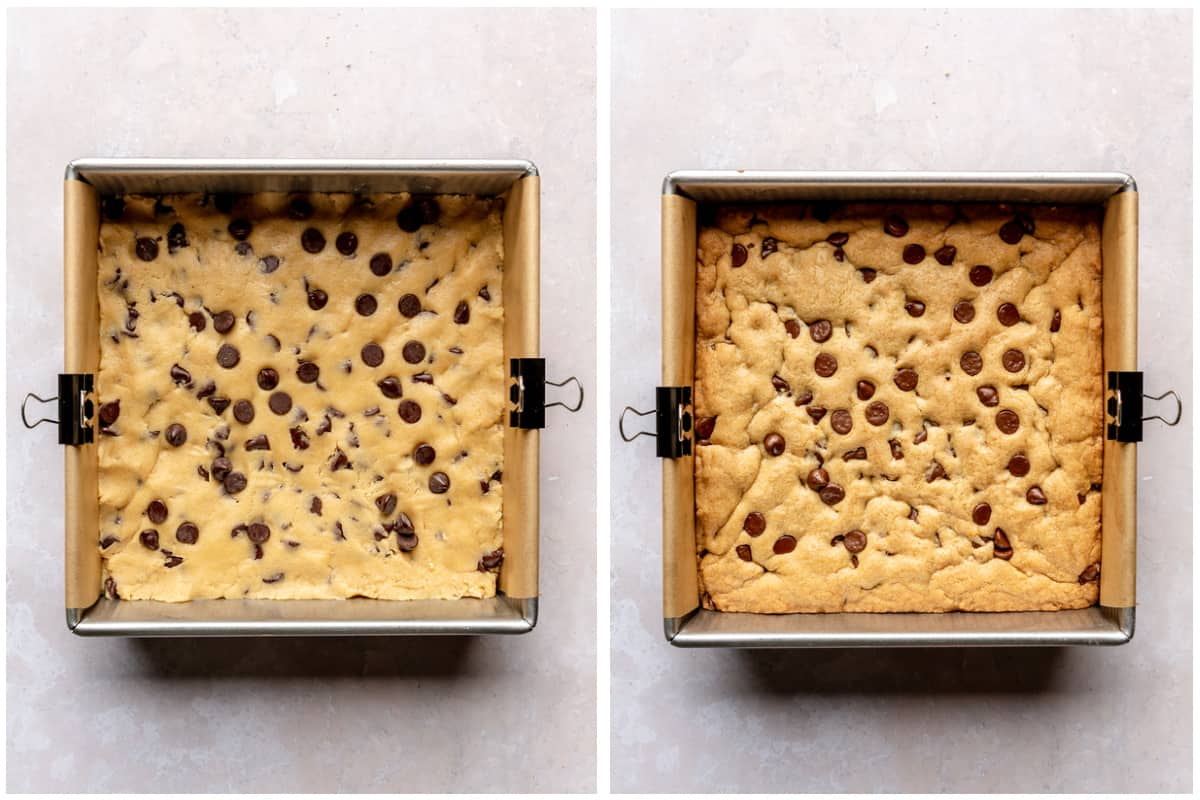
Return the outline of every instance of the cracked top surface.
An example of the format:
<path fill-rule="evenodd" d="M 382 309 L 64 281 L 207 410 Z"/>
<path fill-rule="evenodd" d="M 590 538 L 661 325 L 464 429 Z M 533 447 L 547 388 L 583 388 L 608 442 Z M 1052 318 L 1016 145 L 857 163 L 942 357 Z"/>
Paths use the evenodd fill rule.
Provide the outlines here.
<path fill-rule="evenodd" d="M 108 596 L 181 602 L 193 598 L 444 598 L 494 595 L 501 548 L 501 472 L 504 399 L 501 224 L 499 200 L 456 196 L 260 194 L 240 197 L 192 194 L 104 201 L 99 256 L 101 359 L 98 376 L 100 541 Z"/>
<path fill-rule="evenodd" d="M 697 541 L 703 604 L 710 609 L 769 613 L 855 611 L 1046 610 L 1087 607 L 1098 599 L 1102 414 L 1100 210 L 1096 208 L 857 204 L 842 206 L 734 206 L 702 210 L 697 271 L 695 392 Z"/>

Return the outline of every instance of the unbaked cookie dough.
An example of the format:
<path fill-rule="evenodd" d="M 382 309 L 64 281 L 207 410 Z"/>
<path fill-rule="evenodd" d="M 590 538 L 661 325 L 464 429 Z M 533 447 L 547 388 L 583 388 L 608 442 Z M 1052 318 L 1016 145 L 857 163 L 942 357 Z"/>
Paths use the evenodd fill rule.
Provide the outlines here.
<path fill-rule="evenodd" d="M 501 200 L 462 196 L 264 194 L 238 196 L 195 194 L 105 199 L 99 246 L 100 362 L 99 457 L 100 545 L 109 597 L 167 601 L 213 598 L 322 599 L 360 597 L 387 599 L 483 597 L 494 595 L 501 561 L 502 453 L 504 403 Z"/>
<path fill-rule="evenodd" d="M 1092 606 L 1098 597 L 1103 414 L 1099 210 L 1088 208 L 861 204 L 844 206 L 716 208 L 700 225 L 696 298 L 695 467 L 699 569 L 705 607 L 718 610 L 773 613 L 1052 610 Z"/>

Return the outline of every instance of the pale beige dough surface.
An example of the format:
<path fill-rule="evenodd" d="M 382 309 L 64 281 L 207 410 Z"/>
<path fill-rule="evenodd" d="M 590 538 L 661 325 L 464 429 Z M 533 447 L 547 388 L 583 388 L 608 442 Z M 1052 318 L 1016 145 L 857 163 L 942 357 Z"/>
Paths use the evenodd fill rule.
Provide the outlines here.
<path fill-rule="evenodd" d="M 820 210 L 797 207 L 725 207 L 701 225 L 698 260 L 695 394 L 697 542 L 704 605 L 723 611 L 777 612 L 1007 610 L 1078 608 L 1094 604 L 1098 593 L 1102 416 L 1099 212 L 1095 209 L 862 205 Z M 821 466 L 845 496 L 832 504 L 805 484 L 810 473 Z M 968 375 L 960 359 L 969 350 L 982 356 L 982 371 Z M 901 369 L 917 372 L 916 388 L 905 391 L 895 380 Z M 815 365 L 819 355 L 836 358 L 836 372 L 821 376 Z M 872 402 L 887 405 L 886 420 L 874 425 L 867 417 Z M 1017 476 L 1007 466 L 1016 454 L 1029 460 L 1029 474 Z M 1019 428 L 1007 434 L 997 419 L 1001 412 L 1015 413 Z M 980 286 L 969 277 L 975 266 L 989 266 L 993 276 Z M 1024 362 L 1013 372 L 1003 365 L 1006 351 L 1019 350 Z M 783 437 L 782 453 L 774 457 L 765 445 L 772 433 Z M 980 503 L 990 506 L 990 519 L 980 525 L 973 514 Z M 998 308 L 1006 302 L 1017 306 L 1005 325 Z M 733 266 L 736 247 L 746 248 L 744 265 Z M 821 339 L 819 320 L 829 321 L 828 340 Z M 756 526 L 751 513 L 762 514 L 765 529 Z"/>
<path fill-rule="evenodd" d="M 439 195 L 414 233 L 401 229 L 397 214 L 420 200 L 404 195 L 265 195 L 241 196 L 226 214 L 211 196 L 192 194 L 161 198 L 127 197 L 121 214 L 107 213 L 100 232 L 101 363 L 97 391 L 103 404 L 119 402 L 119 416 L 100 435 L 100 539 L 108 592 L 127 599 L 186 600 L 193 598 L 449 598 L 493 596 L 501 542 L 502 438 L 504 404 L 501 201 Z M 234 471 L 246 476 L 246 489 L 232 493 L 212 475 L 222 448 Z M 319 229 L 326 243 L 316 254 L 305 251 L 300 239 L 307 228 Z M 411 293 L 420 300 L 421 312 L 410 318 L 399 311 L 400 298 Z M 289 394 L 292 408 L 278 415 L 267 405 L 275 391 Z M 231 369 L 217 363 L 221 345 L 236 347 L 240 359 Z M 240 525 L 267 524 L 270 538 L 257 545 Z M 251 223 L 242 253 L 230 227 L 234 219 Z M 405 400 L 420 405 L 420 421 L 405 422 L 398 411 Z M 148 262 L 137 254 L 139 238 L 154 239 L 158 253 Z M 265 391 L 257 382 L 263 367 L 278 372 L 278 387 Z M 403 397 L 390 399 L 377 384 L 389 376 L 397 379 Z M 236 320 L 227 334 L 216 331 L 214 315 L 228 310 Z M 370 343 L 383 349 L 383 363 L 369 367 L 362 351 Z M 156 499 L 168 507 L 165 522 L 153 523 L 146 511 Z M 382 277 L 370 269 L 373 255 L 388 254 L 392 265 Z M 180 542 L 177 529 L 187 521 L 199 529 L 196 543 Z M 353 231 L 358 244 L 350 256 L 339 251 L 338 236 Z M 249 401 L 255 415 L 247 424 L 234 418 L 236 402 Z M 172 423 L 186 428 L 186 441 L 176 448 L 166 440 Z M 413 452 L 424 443 L 436 450 L 431 464 L 417 464 Z M 302 382 L 297 371 L 304 361 L 318 366 L 316 382 Z M 403 357 L 405 344 L 416 341 L 425 349 L 415 364 Z M 363 294 L 374 296 L 375 313 L 360 314 L 355 302 Z M 169 247 L 173 225 L 182 224 L 187 246 Z M 323 309 L 310 308 L 309 293 L 318 289 L 328 296 Z M 247 450 L 248 439 L 265 434 L 270 449 Z M 430 489 L 435 472 L 450 479 L 444 494 Z M 157 550 L 140 542 L 145 530 L 157 531 Z M 410 519 L 417 540 L 404 536 L 403 515 Z M 312 216 L 294 206 L 296 198 L 309 201 Z M 205 325 L 198 331 L 188 321 L 198 311 Z M 394 510 L 376 501 L 394 493 Z M 213 397 L 230 401 L 224 410 L 212 407 Z M 172 378 L 174 364 L 188 376 Z M 212 397 L 198 398 L 211 383 Z"/>

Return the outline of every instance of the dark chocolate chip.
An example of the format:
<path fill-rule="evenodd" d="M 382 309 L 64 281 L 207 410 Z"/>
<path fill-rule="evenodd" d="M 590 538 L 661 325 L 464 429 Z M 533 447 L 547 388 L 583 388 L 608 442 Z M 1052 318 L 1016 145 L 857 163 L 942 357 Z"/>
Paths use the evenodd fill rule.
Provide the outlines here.
<path fill-rule="evenodd" d="M 859 399 L 865 401 L 870 399 L 874 395 L 876 388 L 872 382 L 865 380 L 859 380 L 857 383 L 857 395 Z"/>
<path fill-rule="evenodd" d="M 307 300 L 309 307 L 313 310 L 320 310 L 324 308 L 328 301 L 328 295 L 324 290 L 317 288 L 313 288 L 308 291 L 307 296 Z"/>
<path fill-rule="evenodd" d="M 356 251 L 358 244 L 357 236 L 352 232 L 347 231 L 339 234 L 335 241 L 335 246 L 339 253 L 346 256 L 353 255 Z"/>
<path fill-rule="evenodd" d="M 743 523 L 743 530 L 752 537 L 756 537 L 762 534 L 766 528 L 766 521 L 765 517 L 761 512 L 753 511 L 746 516 Z"/>
<path fill-rule="evenodd" d="M 379 496 L 375 498 L 375 503 L 380 512 L 386 517 L 390 517 L 395 511 L 398 503 L 397 496 L 390 492 Z"/>
<path fill-rule="evenodd" d="M 304 361 L 299 363 L 296 373 L 298 380 L 303 383 L 310 384 L 315 382 L 319 379 L 320 371 L 319 366 L 312 362 Z"/>
<path fill-rule="evenodd" d="M 710 440 L 715 430 L 716 417 L 701 417 L 696 420 L 695 429 L 695 435 L 701 441 Z"/>
<path fill-rule="evenodd" d="M 205 330 L 207 323 L 206 319 L 203 313 L 196 311 L 188 314 L 188 319 L 190 327 L 194 330 L 198 332 Z"/>
<path fill-rule="evenodd" d="M 388 376 L 377 383 L 378 387 L 385 396 L 392 399 L 398 399 L 403 395 L 401 382 L 396 376 Z"/>
<path fill-rule="evenodd" d="M 307 199 L 302 197 L 295 197 L 290 200 L 288 214 L 293 220 L 307 220 L 313 213 L 313 207 Z"/>
<path fill-rule="evenodd" d="M 735 549 L 738 556 L 742 561 L 751 562 L 753 559 L 751 545 L 745 544 L 739 544 Z"/>
<path fill-rule="evenodd" d="M 826 241 L 836 247 L 842 247 L 849 241 L 849 234 L 845 232 L 835 232 L 830 234 L 826 237 Z"/>
<path fill-rule="evenodd" d="M 997 317 L 1003 326 L 1012 326 L 1020 321 L 1020 315 L 1018 310 L 1015 305 L 1006 302 L 1000 305 L 997 309 Z"/>
<path fill-rule="evenodd" d="M 414 317 L 421 312 L 422 308 L 420 300 L 416 295 L 410 293 L 402 296 L 399 301 L 398 308 L 401 314 L 408 318 Z"/>
<path fill-rule="evenodd" d="M 847 434 L 852 430 L 853 424 L 853 420 L 851 415 L 847 410 L 839 409 L 832 412 L 831 417 L 831 426 L 835 432 L 843 435 Z"/>
<path fill-rule="evenodd" d="M 819 494 L 822 501 L 828 505 L 835 505 L 843 500 L 845 496 L 844 490 L 839 484 L 830 483 L 820 489 Z"/>
<path fill-rule="evenodd" d="M 477 565 L 478 570 L 482 572 L 493 571 L 499 568 L 503 562 L 504 558 L 504 553 L 502 548 L 482 556 Z"/>
<path fill-rule="evenodd" d="M 377 309 L 377 302 L 374 296 L 368 293 L 358 295 L 355 301 L 355 309 L 358 314 L 365 317 L 373 315 Z"/>
<path fill-rule="evenodd" d="M 166 505 L 163 501 L 156 499 L 148 505 L 146 513 L 151 522 L 158 524 L 162 524 L 168 518 L 168 509 Z"/>
<path fill-rule="evenodd" d="M 350 469 L 351 467 L 349 459 L 344 452 L 337 448 L 330 465 L 331 471 L 336 471 L 340 469 Z"/>
<path fill-rule="evenodd" d="M 142 531 L 139 535 L 139 540 L 143 547 L 153 551 L 158 550 L 159 544 L 159 535 L 157 531 L 152 529 L 148 529 Z"/>
<path fill-rule="evenodd" d="M 99 410 L 99 418 L 102 425 L 106 426 L 111 425 L 117 421 L 120 414 L 120 400 L 109 402 L 102 404 Z"/>
<path fill-rule="evenodd" d="M 224 334 L 233 329 L 236 321 L 234 314 L 228 311 L 223 311 L 213 315 L 213 327 L 219 333 Z"/>
<path fill-rule="evenodd" d="M 422 372 L 412 375 L 412 382 L 433 385 L 433 376 L 427 372 Z"/>
<path fill-rule="evenodd" d="M 306 450 L 310 445 L 310 439 L 304 428 L 297 426 L 290 429 L 290 434 L 293 446 L 296 450 Z"/>
<path fill-rule="evenodd" d="M 977 287 L 981 287 L 990 283 L 993 277 L 993 271 L 989 266 L 983 265 L 978 265 L 971 268 L 969 275 L 970 282 Z"/>
<path fill-rule="evenodd" d="M 1033 486 L 1028 489 L 1026 495 L 1027 502 L 1033 505 L 1043 505 L 1047 503 L 1047 497 L 1042 489 L 1038 486 Z"/>
<path fill-rule="evenodd" d="M 1056 309 L 1053 314 L 1053 315 L 1050 327 L 1050 332 L 1054 333 L 1059 331 L 1061 327 L 1061 312 Z"/>
<path fill-rule="evenodd" d="M 397 537 L 398 547 L 403 552 L 409 552 L 413 550 L 418 546 L 419 540 L 416 532 L 407 532 L 397 531 Z"/>
<path fill-rule="evenodd" d="M 1081 585 L 1098 580 L 1100 573 L 1100 565 L 1097 563 L 1092 563 L 1085 568 L 1078 576 L 1078 583 Z"/>
<path fill-rule="evenodd" d="M 979 399 L 982 404 L 989 407 L 996 407 L 999 403 L 999 398 L 997 389 L 991 385 L 985 385 L 977 388 L 976 392 Z"/>
<path fill-rule="evenodd" d="M 826 408 L 818 406 L 808 406 L 806 411 L 815 424 L 817 423 L 823 418 L 827 412 Z"/>
<path fill-rule="evenodd" d="M 119 539 L 115 536 L 110 535 L 104 537 L 100 542 L 100 546 L 102 549 L 106 549 L 119 542 Z"/>
<path fill-rule="evenodd" d="M 877 276 L 877 271 L 872 268 L 860 268 L 858 271 L 863 281 L 868 284 L 873 282 Z"/>
<path fill-rule="evenodd" d="M 1018 415 L 1014 412 L 1008 409 L 1003 409 L 996 414 L 996 424 L 998 429 L 1003 433 L 1009 435 L 1015 434 L 1019 428 L 1020 422 Z"/>
<path fill-rule="evenodd" d="M 276 271 L 279 267 L 281 262 L 278 256 L 269 255 L 259 260 L 259 270 L 265 274 L 270 274 Z"/>
<path fill-rule="evenodd" d="M 165 435 L 165 439 L 167 443 L 174 447 L 180 447 L 187 441 L 187 431 L 185 427 L 178 423 L 172 423 L 166 428 Z"/>
<path fill-rule="evenodd" d="M 228 231 L 233 238 L 238 241 L 245 241 L 249 236 L 252 229 L 252 225 L 248 220 L 239 218 L 231 221 L 228 226 Z"/>
<path fill-rule="evenodd" d="M 238 242 L 234 245 L 234 249 L 237 254 L 241 256 L 245 256 L 250 255 L 253 251 L 252 245 L 248 242 Z"/>
<path fill-rule="evenodd" d="M 453 321 L 457 324 L 463 325 L 468 323 L 470 318 L 470 310 L 469 306 L 465 300 L 458 302 L 453 317 Z"/>
<path fill-rule="evenodd" d="M 835 259 L 840 262 L 844 262 L 845 258 L 845 251 L 839 247 L 834 249 L 833 255 Z"/>
<path fill-rule="evenodd" d="M 880 401 L 876 401 L 869 404 L 865 411 L 865 417 L 869 423 L 876 426 L 880 426 L 886 423 L 890 416 L 890 410 L 886 403 Z"/>
<path fill-rule="evenodd" d="M 257 377 L 257 383 L 260 388 L 265 391 L 273 390 L 279 384 L 279 374 L 272 368 L 266 367 L 259 370 Z"/>
<path fill-rule="evenodd" d="M 325 248 L 326 241 L 322 233 L 315 228 L 308 228 L 302 233 L 301 240 L 302 248 L 307 252 L 311 254 L 316 254 L 321 252 Z"/>
<path fill-rule="evenodd" d="M 983 360 L 979 353 L 972 351 L 967 351 L 960 357 L 960 366 L 965 373 L 972 376 L 978 375 L 981 371 L 983 366 Z"/>
<path fill-rule="evenodd" d="M 848 532 L 843 537 L 842 544 L 848 552 L 855 554 L 863 552 L 867 545 L 868 540 L 866 534 L 860 530 L 855 529 Z"/>
<path fill-rule="evenodd" d="M 1020 222 L 1016 220 L 1012 220 L 1003 224 L 999 231 L 999 237 L 1006 243 L 1011 245 L 1016 244 L 1020 241 L 1024 234 L 1023 228 Z"/>
<path fill-rule="evenodd" d="M 277 415 L 283 415 L 288 413 L 292 407 L 292 399 L 288 393 L 282 391 L 278 391 L 271 394 L 268 400 L 268 405 L 271 411 Z"/>
<path fill-rule="evenodd" d="M 403 421 L 409 424 L 414 424 L 420 420 L 422 413 L 420 405 L 414 401 L 406 399 L 399 404 L 399 415 Z"/>
<path fill-rule="evenodd" d="M 189 243 L 186 234 L 185 226 L 181 223 L 177 222 L 170 227 L 167 234 L 168 253 L 173 254 L 179 250 L 188 247 Z"/>
<path fill-rule="evenodd" d="M 1022 352 L 1016 349 L 1010 349 L 1005 351 L 1002 357 L 1002 363 L 1005 369 L 1011 373 L 1020 372 L 1025 366 L 1025 358 Z"/>
<path fill-rule="evenodd" d="M 993 553 L 995 557 L 1005 560 L 1010 560 L 1013 554 L 1012 546 L 1005 532 L 1000 528 L 996 528 L 994 532 L 993 545 Z"/>
<path fill-rule="evenodd" d="M 258 434 L 246 440 L 244 447 L 246 451 L 265 450 L 270 450 L 271 448 L 269 440 L 266 434 Z"/>
<path fill-rule="evenodd" d="M 795 550 L 797 543 L 795 537 L 785 534 L 779 537 L 773 544 L 773 553 L 781 555 L 790 553 Z"/>
<path fill-rule="evenodd" d="M 902 257 L 907 264 L 914 265 L 921 263 L 925 258 L 925 250 L 920 244 L 910 243 L 903 248 Z"/>
<path fill-rule="evenodd" d="M 894 377 L 894 384 L 903 392 L 913 391 L 917 386 L 919 379 L 918 373 L 912 369 L 908 368 L 904 368 L 897 371 Z"/>
<path fill-rule="evenodd" d="M 954 319 L 961 324 L 967 324 L 974 320 L 975 310 L 973 304 L 964 300 L 959 302 L 954 306 L 953 313 Z"/>
<path fill-rule="evenodd" d="M 822 468 L 817 468 L 809 472 L 806 479 L 807 486 L 814 491 L 818 491 L 829 484 L 829 476 L 826 470 Z"/>
<path fill-rule="evenodd" d="M 418 446 L 414 451 L 413 457 L 415 462 L 419 465 L 426 466 L 432 463 L 436 457 L 436 451 L 431 445 L 424 443 Z"/>
<path fill-rule="evenodd" d="M 892 439 L 888 441 L 891 452 L 892 458 L 896 460 L 903 459 L 903 452 L 901 444 L 898 439 Z"/>
<path fill-rule="evenodd" d="M 125 203 L 123 198 L 118 196 L 106 197 L 102 199 L 101 204 L 102 212 L 106 219 L 113 221 L 118 220 L 123 214 L 125 207 Z"/>
<path fill-rule="evenodd" d="M 778 251 L 778 240 L 772 237 L 765 237 L 762 242 L 762 245 L 760 251 L 760 258 L 764 260 L 770 255 Z"/>
<path fill-rule="evenodd" d="M 262 544 L 269 540 L 271 533 L 269 526 L 263 523 L 256 522 L 249 524 L 247 532 L 248 537 L 254 544 Z"/>
<path fill-rule="evenodd" d="M 184 544 L 195 544 L 198 540 L 199 529 L 194 523 L 188 522 L 183 522 L 178 527 L 175 533 L 177 541 Z"/>
<path fill-rule="evenodd" d="M 824 353 L 819 353 L 814 360 L 814 370 L 818 376 L 829 378 L 836 373 L 838 366 L 836 358 L 830 354 Z"/>
<path fill-rule="evenodd" d="M 748 253 L 745 247 L 741 244 L 735 243 L 732 247 L 731 255 L 733 268 L 741 268 L 746 262 L 748 257 Z"/>
<path fill-rule="evenodd" d="M 403 346 L 402 355 L 405 361 L 411 364 L 417 364 L 423 361 L 426 355 L 426 350 L 424 346 L 420 341 L 415 340 L 411 340 Z"/>
<path fill-rule="evenodd" d="M 777 391 L 784 392 L 790 391 L 790 384 L 783 378 L 777 375 L 773 375 L 771 381 L 773 386 Z"/>
<path fill-rule="evenodd" d="M 987 503 L 979 503 L 972 509 L 972 519 L 975 524 L 982 526 L 987 525 L 990 520 L 991 514 L 991 506 Z"/>
<path fill-rule="evenodd" d="M 135 247 L 135 252 L 138 258 L 143 261 L 148 262 L 154 261 L 157 257 L 159 249 L 157 242 L 153 239 L 148 237 L 141 237 L 136 240 Z"/>
<path fill-rule="evenodd" d="M 908 233 L 909 226 L 906 220 L 896 215 L 889 215 L 884 221 L 884 231 L 889 235 L 898 238 L 902 237 Z"/>
<path fill-rule="evenodd" d="M 925 312 L 926 307 L 924 303 L 920 301 L 909 301 L 905 303 L 905 308 L 908 314 L 913 317 L 921 317 Z"/>
<path fill-rule="evenodd" d="M 381 277 L 388 275 L 391 271 L 393 267 L 393 260 L 389 254 L 380 252 L 371 257 L 369 264 L 370 271 L 375 275 Z"/>
<path fill-rule="evenodd" d="M 430 491 L 436 494 L 444 494 L 450 487 L 450 480 L 446 473 L 438 471 L 434 473 L 429 477 L 428 484 Z"/>
<path fill-rule="evenodd" d="M 384 357 L 384 351 L 377 343 L 369 343 L 362 348 L 360 354 L 363 363 L 372 368 L 377 367 L 383 363 Z"/>
<path fill-rule="evenodd" d="M 240 472 L 235 471 L 229 473 L 223 481 L 224 488 L 228 493 L 233 494 L 239 493 L 245 489 L 247 485 L 247 480 L 244 474 Z"/>
<path fill-rule="evenodd" d="M 920 444 L 926 441 L 928 437 L 927 431 L 924 426 L 921 430 L 916 433 L 913 440 L 915 444 Z"/>
<path fill-rule="evenodd" d="M 764 448 L 769 455 L 774 456 L 779 456 L 783 454 L 786 448 L 786 443 L 784 437 L 777 433 L 773 432 L 766 435 L 763 441 Z"/>
<path fill-rule="evenodd" d="M 236 366 L 240 360 L 240 354 L 237 348 L 229 344 L 223 344 L 218 351 L 217 356 L 217 362 L 222 368 L 230 369 Z"/>
<path fill-rule="evenodd" d="M 831 337 L 832 333 L 832 324 L 827 320 L 821 319 L 809 324 L 809 330 L 811 339 L 817 343 L 823 343 Z"/>
<path fill-rule="evenodd" d="M 798 321 L 794 319 L 789 319 L 784 321 L 784 326 L 787 333 L 794 339 L 800 335 L 801 327 Z"/>
<path fill-rule="evenodd" d="M 255 415 L 253 404 L 246 400 L 239 400 L 234 403 L 233 411 L 233 415 L 236 420 L 243 424 L 248 424 L 254 419 Z"/>
<path fill-rule="evenodd" d="M 223 482 L 225 478 L 229 475 L 232 470 L 232 465 L 229 459 L 222 457 L 218 457 L 211 463 L 211 473 L 213 478 L 218 481 Z"/>
<path fill-rule="evenodd" d="M 952 266 L 957 253 L 956 248 L 952 245 L 945 245 L 937 250 L 934 254 L 935 259 L 943 266 Z"/>
<path fill-rule="evenodd" d="M 1024 454 L 1017 454 L 1012 457 L 1008 463 L 1007 468 L 1011 475 L 1018 477 L 1024 477 L 1029 473 L 1031 466 L 1030 462 Z"/>
<path fill-rule="evenodd" d="M 170 376 L 176 385 L 191 384 L 192 378 L 189 371 L 174 363 L 170 370 Z"/>
<path fill-rule="evenodd" d="M 843 461 L 860 460 L 866 460 L 868 456 L 865 446 L 862 446 L 845 452 L 842 457 Z"/>

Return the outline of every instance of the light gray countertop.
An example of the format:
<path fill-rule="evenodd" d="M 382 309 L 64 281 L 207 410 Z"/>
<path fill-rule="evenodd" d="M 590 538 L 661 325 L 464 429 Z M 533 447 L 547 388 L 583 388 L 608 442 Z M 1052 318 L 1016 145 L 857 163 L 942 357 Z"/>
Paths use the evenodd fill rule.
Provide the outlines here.
<path fill-rule="evenodd" d="M 1178 388 L 1189 407 L 1178 429 L 1149 426 L 1140 449 L 1138 631 L 1132 644 L 1113 649 L 749 652 L 676 650 L 665 644 L 661 620 L 660 480 L 651 439 L 625 446 L 612 431 L 612 753 L 614 790 L 738 791 L 1188 791 L 1191 786 L 1192 589 L 1191 426 L 1192 62 L 1190 13 L 998 12 L 789 12 L 613 12 L 613 406 L 651 407 L 659 375 L 659 186 L 667 171 L 692 168 L 990 170 L 1125 170 L 1136 176 L 1140 191 L 1140 356 L 1149 391 Z"/>
<path fill-rule="evenodd" d="M 542 438 L 541 615 L 537 629 L 524 637 L 479 639 L 134 641 L 78 639 L 67 632 L 63 616 L 62 455 L 48 427 L 26 432 L 16 420 L 24 391 L 50 393 L 62 363 L 61 181 L 67 160 L 87 156 L 400 157 L 524 157 L 537 162 L 542 174 L 542 343 L 552 377 L 573 373 L 594 389 L 595 115 L 595 28 L 593 11 L 139 11 L 12 11 L 8 18 L 8 426 L 7 653 L 8 790 L 17 791 L 587 791 L 595 787 L 595 466 L 577 454 L 595 438 L 594 403 L 575 417 L 552 409 Z"/>

